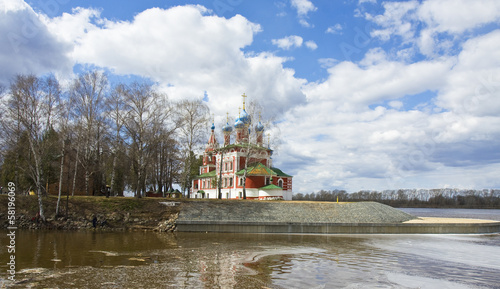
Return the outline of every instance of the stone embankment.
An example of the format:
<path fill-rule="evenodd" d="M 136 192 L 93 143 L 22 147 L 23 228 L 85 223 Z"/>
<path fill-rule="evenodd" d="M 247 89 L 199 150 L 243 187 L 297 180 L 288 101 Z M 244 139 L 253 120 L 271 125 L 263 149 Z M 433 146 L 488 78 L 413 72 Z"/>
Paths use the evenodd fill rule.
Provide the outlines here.
<path fill-rule="evenodd" d="M 414 219 L 416 219 L 416 217 L 386 205 L 374 202 L 345 203 L 323 202 L 306 202 L 294 201 L 290 202 L 282 201 L 242 201 L 229 203 L 226 201 L 198 201 L 196 202 L 183 203 L 181 212 L 178 221 L 195 221 L 208 222 L 212 221 L 223 222 L 252 223 L 277 223 L 281 222 L 290 223 L 400 223 Z"/>
<path fill-rule="evenodd" d="M 411 234 L 474 233 L 491 233 L 500 232 L 500 222 L 488 221 L 470 221 L 464 222 L 459 219 L 437 222 L 413 216 L 383 204 L 372 202 L 346 203 L 316 202 L 276 202 L 254 201 L 227 202 L 221 201 L 199 201 L 197 202 L 183 203 L 177 222 L 177 230 L 187 232 L 222 232 L 245 233 L 332 234 Z"/>

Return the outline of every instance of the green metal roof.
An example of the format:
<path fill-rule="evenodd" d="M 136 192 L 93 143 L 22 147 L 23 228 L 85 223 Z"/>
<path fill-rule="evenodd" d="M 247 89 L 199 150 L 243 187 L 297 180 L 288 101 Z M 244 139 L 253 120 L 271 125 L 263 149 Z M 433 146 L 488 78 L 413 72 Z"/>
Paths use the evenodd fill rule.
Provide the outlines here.
<path fill-rule="evenodd" d="M 278 175 L 276 176 L 289 177 L 294 177 L 285 173 L 281 170 L 277 168 L 273 167 L 270 169 L 272 170 Z"/>
<path fill-rule="evenodd" d="M 258 189 L 266 190 L 277 189 L 282 190 L 282 188 L 273 184 L 272 184 L 265 186 Z"/>
<path fill-rule="evenodd" d="M 216 176 L 216 170 L 212 170 L 214 171 L 211 171 L 207 173 L 202 174 L 196 177 L 197 179 L 204 178 L 212 178 Z"/>
<path fill-rule="evenodd" d="M 277 174 L 265 166 L 261 163 L 255 163 L 247 167 L 247 176 L 257 176 L 271 175 L 275 175 Z M 243 175 L 245 170 L 244 168 L 236 173 L 236 175 Z"/>

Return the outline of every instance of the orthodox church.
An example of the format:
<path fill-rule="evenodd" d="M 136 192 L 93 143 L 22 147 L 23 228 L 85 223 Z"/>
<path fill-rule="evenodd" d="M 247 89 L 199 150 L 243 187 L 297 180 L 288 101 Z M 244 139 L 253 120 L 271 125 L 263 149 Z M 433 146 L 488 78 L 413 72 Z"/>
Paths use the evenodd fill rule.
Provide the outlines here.
<path fill-rule="evenodd" d="M 248 199 L 271 200 L 292 200 L 292 176 L 285 173 L 279 169 L 272 166 L 272 150 L 264 145 L 263 138 L 265 128 L 260 121 L 254 126 L 255 137 L 251 140 L 252 121 L 250 116 L 245 110 L 245 94 L 243 94 L 243 109 L 233 126 L 229 124 L 229 119 L 222 129 L 224 140 L 223 146 L 219 146 L 215 136 L 215 126 L 212 122 L 210 137 L 203 155 L 203 164 L 199 169 L 199 174 L 193 181 L 190 193 L 190 198 L 204 198 L 217 199 L 219 194 L 219 185 L 222 199 L 244 199 L 244 190 Z M 234 128 L 235 141 L 231 143 L 231 137 Z"/>

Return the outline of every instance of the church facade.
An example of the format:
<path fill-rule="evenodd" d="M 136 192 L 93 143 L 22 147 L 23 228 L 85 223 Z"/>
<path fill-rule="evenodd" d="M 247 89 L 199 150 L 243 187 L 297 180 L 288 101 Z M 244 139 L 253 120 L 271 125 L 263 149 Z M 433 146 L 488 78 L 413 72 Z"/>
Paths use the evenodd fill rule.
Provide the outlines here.
<path fill-rule="evenodd" d="M 279 169 L 272 166 L 272 150 L 263 143 L 264 127 L 260 121 L 253 127 L 250 115 L 245 110 L 245 103 L 243 99 L 243 111 L 236 120 L 234 125 L 230 125 L 228 121 L 222 128 L 224 139 L 223 145 L 219 146 L 215 136 L 215 124 L 211 125 L 211 134 L 203 155 L 203 164 L 199 169 L 199 175 L 193 179 L 190 193 L 192 198 L 206 198 L 215 199 L 219 197 L 219 190 L 223 199 L 243 199 L 246 192 L 246 199 L 273 200 L 281 199 L 286 200 L 292 200 L 292 176 L 285 173 Z M 251 134 L 253 128 L 255 135 L 252 140 Z M 233 133 L 235 137 L 234 142 L 230 139 Z"/>

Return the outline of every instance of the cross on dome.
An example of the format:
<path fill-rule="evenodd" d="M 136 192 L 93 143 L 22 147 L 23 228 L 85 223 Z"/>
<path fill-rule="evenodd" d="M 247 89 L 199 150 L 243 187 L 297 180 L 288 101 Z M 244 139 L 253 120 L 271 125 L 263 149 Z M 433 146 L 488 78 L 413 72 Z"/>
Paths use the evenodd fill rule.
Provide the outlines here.
<path fill-rule="evenodd" d="M 243 100 L 243 110 L 245 110 L 245 98 L 247 97 L 245 93 L 242 94 Z"/>

